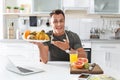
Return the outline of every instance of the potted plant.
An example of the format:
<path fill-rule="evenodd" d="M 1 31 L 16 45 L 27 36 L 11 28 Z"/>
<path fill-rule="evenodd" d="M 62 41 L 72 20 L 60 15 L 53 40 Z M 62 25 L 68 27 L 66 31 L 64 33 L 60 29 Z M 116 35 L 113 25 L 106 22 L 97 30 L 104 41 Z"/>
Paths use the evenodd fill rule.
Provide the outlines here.
<path fill-rule="evenodd" d="M 19 12 L 19 7 L 15 6 L 14 8 L 14 12 L 17 13 Z"/>
<path fill-rule="evenodd" d="M 11 12 L 11 6 L 7 6 L 6 9 L 7 14 L 8 13 Z"/>
<path fill-rule="evenodd" d="M 24 9 L 25 11 L 24 7 L 20 7 L 19 10 L 20 8 L 20 13 L 23 13 Z"/>

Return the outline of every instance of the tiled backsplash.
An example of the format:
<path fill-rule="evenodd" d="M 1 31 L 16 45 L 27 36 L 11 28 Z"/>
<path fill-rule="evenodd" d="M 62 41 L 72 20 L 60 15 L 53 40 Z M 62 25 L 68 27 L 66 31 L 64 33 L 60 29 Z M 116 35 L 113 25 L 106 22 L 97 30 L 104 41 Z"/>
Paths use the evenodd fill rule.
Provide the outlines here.
<path fill-rule="evenodd" d="M 72 13 L 67 12 L 69 13 L 65 14 L 66 16 L 65 29 L 70 30 L 77 33 L 79 35 L 80 39 L 90 39 L 91 32 L 89 31 L 92 29 L 98 30 L 100 38 L 101 39 L 108 39 L 115 36 L 115 30 L 119 27 L 120 21 L 120 17 L 102 17 L 99 15 L 89 15 L 84 12 L 75 12 L 77 13 L 73 12 L 75 13 L 70 12 Z M 24 32 L 25 29 L 35 30 L 39 30 L 44 29 L 47 33 L 47 31 L 52 29 L 51 27 L 46 25 L 47 20 L 48 22 L 48 17 L 37 17 L 37 26 L 33 26 L 35 27 L 29 25 L 30 21 L 29 22 L 29 17 L 21 17 L 17 20 L 14 21 L 18 21 L 19 24 L 15 26 L 16 29 L 19 28 L 21 32 Z M 6 25 L 8 26 L 9 25 L 8 21 Z M 119 25 L 118 23 L 119 21 Z"/>
<path fill-rule="evenodd" d="M 94 19 L 90 18 L 92 19 L 88 18 L 90 19 L 84 18 L 66 18 L 66 26 L 69 28 L 67 29 L 77 33 L 81 39 L 89 39 L 90 37 L 90 29 L 93 27 L 97 27 L 95 28 L 100 27 L 102 26 L 102 20 L 100 19 Z"/>
<path fill-rule="evenodd" d="M 104 17 L 92 15 L 91 17 L 91 15 L 89 16 L 84 13 L 79 13 L 81 14 L 76 13 L 74 14 L 69 13 L 65 15 L 67 16 L 66 19 L 66 23 L 67 29 L 77 33 L 81 39 L 90 39 L 90 30 L 93 28 L 98 30 L 99 32 L 100 39 L 109 39 L 113 37 L 115 37 L 115 30 L 119 27 L 120 21 L 120 17 L 105 17 L 104 15 Z"/>

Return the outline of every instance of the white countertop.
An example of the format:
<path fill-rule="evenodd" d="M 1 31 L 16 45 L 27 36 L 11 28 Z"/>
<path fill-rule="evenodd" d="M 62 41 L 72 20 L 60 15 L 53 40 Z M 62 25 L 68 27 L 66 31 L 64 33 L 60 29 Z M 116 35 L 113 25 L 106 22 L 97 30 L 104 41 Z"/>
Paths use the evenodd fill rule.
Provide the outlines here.
<path fill-rule="evenodd" d="M 43 64 L 39 63 L 39 51 L 37 47 L 37 46 L 27 42 L 23 43 L 25 42 L 22 40 L 21 41 L 19 40 L 15 42 L 13 41 L 15 40 L 3 40 L 1 41 L 0 42 L 0 48 L 1 46 L 0 51 L 0 79 L 3 80 L 57 80 L 55 79 L 60 80 L 78 80 L 78 75 L 80 74 L 70 74 L 69 62 L 48 62 L 48 64 Z M 5 68 L 7 63 L 7 59 L 6 56 L 9 55 L 24 55 L 26 57 L 31 59 L 37 63 L 38 64 L 34 66 L 42 66 L 42 68 L 46 71 L 44 72 L 35 74 L 24 76 L 20 75 L 10 72 Z M 105 74 L 108 75 L 112 76 L 116 78 L 118 79 L 116 80 L 120 80 L 120 75 L 118 73 L 111 69 L 106 67 L 107 66 L 103 66 L 102 69 L 103 69 Z M 12 44 L 8 45 L 10 44 L 7 44 L 12 42 L 16 44 Z M 9 43 L 6 43 L 7 42 Z M 17 45 L 18 44 L 20 45 Z"/>
<path fill-rule="evenodd" d="M 111 42 L 109 43 L 113 42 L 117 42 L 120 43 L 120 39 L 81 39 L 82 42 Z M 28 43 L 30 42 L 20 39 L 1 39 L 0 42 L 3 43 Z"/>
<path fill-rule="evenodd" d="M 50 61 L 46 64 L 40 63 L 36 63 L 38 64 L 33 66 L 42 66 L 40 67 L 46 71 L 44 72 L 38 73 L 25 76 L 20 75 L 9 71 L 5 68 L 7 61 L 7 60 L 6 56 L 0 56 L 0 79 L 3 80 L 57 80 L 55 79 L 60 80 L 78 80 L 78 75 L 80 74 L 70 74 L 70 71 L 69 62 L 61 62 L 57 61 L 51 62 Z M 116 80 L 120 80 L 120 78 L 119 74 L 116 73 L 110 69 L 104 67 L 103 69 L 106 75 L 109 75 L 114 77 L 118 79 Z"/>

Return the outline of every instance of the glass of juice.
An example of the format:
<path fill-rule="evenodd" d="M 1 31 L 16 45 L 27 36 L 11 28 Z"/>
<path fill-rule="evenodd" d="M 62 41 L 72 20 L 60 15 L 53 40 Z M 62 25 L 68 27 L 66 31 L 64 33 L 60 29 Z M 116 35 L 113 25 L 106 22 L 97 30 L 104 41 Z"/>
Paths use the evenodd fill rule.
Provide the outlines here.
<path fill-rule="evenodd" d="M 78 56 L 78 52 L 76 51 L 71 51 L 69 52 L 70 58 L 70 64 L 71 64 L 77 61 Z"/>

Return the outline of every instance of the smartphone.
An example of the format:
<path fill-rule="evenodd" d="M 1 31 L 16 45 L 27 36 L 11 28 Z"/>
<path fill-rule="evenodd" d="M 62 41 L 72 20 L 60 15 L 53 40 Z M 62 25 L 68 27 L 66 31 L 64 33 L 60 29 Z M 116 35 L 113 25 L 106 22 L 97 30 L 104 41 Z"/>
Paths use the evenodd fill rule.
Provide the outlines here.
<path fill-rule="evenodd" d="M 82 73 L 78 78 L 78 80 L 88 80 L 88 79 L 90 76 L 90 74 L 83 73 L 85 74 Z"/>

